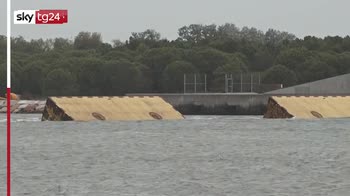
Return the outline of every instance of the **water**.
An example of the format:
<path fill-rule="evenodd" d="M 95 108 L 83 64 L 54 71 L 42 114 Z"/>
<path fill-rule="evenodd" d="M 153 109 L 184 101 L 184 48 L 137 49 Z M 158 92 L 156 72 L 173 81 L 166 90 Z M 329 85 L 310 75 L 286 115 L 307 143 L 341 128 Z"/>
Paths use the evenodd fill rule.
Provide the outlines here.
<path fill-rule="evenodd" d="M 137 195 L 144 196 L 173 195 L 189 196 L 194 195 L 213 196 L 230 195 L 246 196 L 289 195 L 301 196 L 308 195 L 328 195 L 350 196 L 350 119 L 308 121 L 302 120 L 266 120 L 259 116 L 248 117 L 242 116 L 229 116 L 225 117 L 215 116 L 189 116 L 183 121 L 121 122 L 91 122 L 87 123 L 67 122 L 39 122 L 40 115 L 13 115 L 13 174 L 13 195 L 52 196 L 58 195 L 75 196 Z M 0 173 L 0 195 L 5 195 L 5 120 L 0 123 L 1 132 Z M 5 119 L 4 115 L 0 119 Z"/>

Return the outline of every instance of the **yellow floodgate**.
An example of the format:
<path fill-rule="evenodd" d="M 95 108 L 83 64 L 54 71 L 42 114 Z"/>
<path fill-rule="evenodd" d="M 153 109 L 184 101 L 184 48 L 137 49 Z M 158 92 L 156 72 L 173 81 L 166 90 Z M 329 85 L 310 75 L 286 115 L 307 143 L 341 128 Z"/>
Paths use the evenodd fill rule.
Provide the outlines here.
<path fill-rule="evenodd" d="M 123 120 L 127 121 L 146 120 L 174 120 L 183 119 L 183 116 L 168 103 L 159 97 L 155 96 L 156 97 L 49 97 L 47 100 L 45 109 L 43 113 L 42 120 L 57 121 L 82 121 L 105 120 Z"/>
<path fill-rule="evenodd" d="M 267 111 L 264 117 L 267 118 L 298 118 L 303 119 L 326 118 L 350 118 L 350 96 L 319 96 L 315 97 L 311 96 L 306 97 L 304 96 L 287 96 L 289 97 L 283 96 L 281 97 L 275 96 L 270 98 L 268 102 Z"/>

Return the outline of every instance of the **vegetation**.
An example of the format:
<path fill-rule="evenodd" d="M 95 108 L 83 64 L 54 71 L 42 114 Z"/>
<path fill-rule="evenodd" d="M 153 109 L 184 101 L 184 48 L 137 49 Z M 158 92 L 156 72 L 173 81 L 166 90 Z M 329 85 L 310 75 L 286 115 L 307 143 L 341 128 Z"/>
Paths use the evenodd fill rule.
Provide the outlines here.
<path fill-rule="evenodd" d="M 232 24 L 226 24 L 221 26 L 192 24 L 179 29 L 177 40 L 162 39 L 160 34 L 152 29 L 139 33 L 132 33 L 128 41 L 113 40 L 112 44 L 103 42 L 100 33 L 81 32 L 72 40 L 60 38 L 45 40 L 40 39 L 27 41 L 22 37 L 12 38 L 13 47 L 12 72 L 13 92 L 29 96 L 66 95 L 122 95 L 126 93 L 159 92 L 181 92 L 183 88 L 183 73 L 207 73 L 209 91 L 217 88 L 222 83 L 212 82 L 226 73 L 253 72 L 262 72 L 264 83 L 281 83 L 287 86 L 325 78 L 350 72 L 350 37 L 331 37 L 319 38 L 310 36 L 300 39 L 291 34 L 271 29 L 265 32 L 252 28 L 245 27 L 241 29 Z M 5 91 L 6 75 L 6 36 L 0 36 L 0 90 L 3 95 Z"/>

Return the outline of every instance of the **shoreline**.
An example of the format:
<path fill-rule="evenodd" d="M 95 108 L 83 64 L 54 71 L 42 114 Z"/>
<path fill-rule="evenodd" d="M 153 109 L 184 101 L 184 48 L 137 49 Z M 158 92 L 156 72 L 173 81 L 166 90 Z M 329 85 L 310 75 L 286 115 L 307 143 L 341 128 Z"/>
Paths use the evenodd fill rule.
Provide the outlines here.
<path fill-rule="evenodd" d="M 46 104 L 46 100 L 11 100 L 11 113 L 29 114 L 42 113 L 44 110 Z M 6 113 L 7 111 L 7 104 L 5 100 L 0 100 L 0 113 Z"/>

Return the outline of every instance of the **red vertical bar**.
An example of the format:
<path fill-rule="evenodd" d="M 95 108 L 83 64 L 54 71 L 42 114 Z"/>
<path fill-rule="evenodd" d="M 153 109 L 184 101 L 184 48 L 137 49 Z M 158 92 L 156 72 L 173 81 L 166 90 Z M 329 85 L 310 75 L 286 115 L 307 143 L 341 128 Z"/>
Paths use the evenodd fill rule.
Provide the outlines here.
<path fill-rule="evenodd" d="M 9 88 L 7 88 L 7 196 L 11 196 L 11 89 Z"/>

